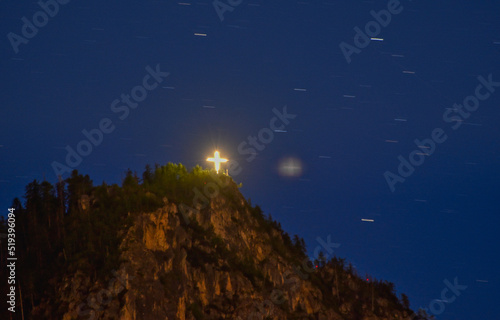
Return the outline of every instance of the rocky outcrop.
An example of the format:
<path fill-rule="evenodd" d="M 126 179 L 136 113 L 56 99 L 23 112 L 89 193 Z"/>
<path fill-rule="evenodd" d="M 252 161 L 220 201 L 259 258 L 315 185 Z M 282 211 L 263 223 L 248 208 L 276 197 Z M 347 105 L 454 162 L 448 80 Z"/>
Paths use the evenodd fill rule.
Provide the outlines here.
<path fill-rule="evenodd" d="M 263 229 L 262 222 L 251 213 L 252 208 L 236 189 L 232 198 L 222 195 L 213 198 L 208 205 L 186 215 L 180 212 L 179 205 L 164 198 L 164 206 L 154 212 L 143 213 L 136 216 L 132 225 L 124 231 L 121 246 L 121 263 L 118 269 L 110 274 L 105 281 L 90 282 L 88 275 L 78 273 L 65 279 L 58 289 L 58 308 L 64 310 L 63 319 L 227 319 L 363 319 L 367 320 L 390 319 L 402 319 L 407 315 L 398 310 L 393 310 L 387 300 L 378 298 L 372 305 L 339 299 L 346 289 L 356 298 L 357 282 L 352 279 L 341 279 L 345 284 L 342 290 L 333 285 L 333 269 L 326 266 L 319 271 L 306 264 L 300 266 L 290 254 L 276 251 L 277 245 L 285 248 L 280 231 L 275 228 Z M 50 308 L 42 303 L 33 314 L 50 317 Z M 299 268 L 310 268 L 305 272 Z"/>

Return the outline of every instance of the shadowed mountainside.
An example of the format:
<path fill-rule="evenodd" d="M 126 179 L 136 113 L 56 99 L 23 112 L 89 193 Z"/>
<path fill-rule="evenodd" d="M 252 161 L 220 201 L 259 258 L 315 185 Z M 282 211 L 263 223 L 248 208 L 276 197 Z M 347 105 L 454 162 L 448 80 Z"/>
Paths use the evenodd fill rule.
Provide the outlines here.
<path fill-rule="evenodd" d="M 21 289 L 23 310 L 26 319 L 297 319 L 426 319 L 426 314 L 414 315 L 404 294 L 397 298 L 392 282 L 361 279 L 345 260 L 337 257 L 327 260 L 322 252 L 314 262 L 307 256 L 304 240 L 297 235 L 291 238 L 271 216 L 265 217 L 261 209 L 246 200 L 230 177 L 197 167 L 188 172 L 184 166 L 170 163 L 164 166 L 147 167 L 141 178 L 129 171 L 121 186 L 104 184 L 94 187 L 89 177 L 73 172 L 70 178 L 55 184 L 34 181 L 26 187 L 25 204 L 15 198 L 19 285 Z M 5 249 L 2 241 L 2 263 L 5 263 Z M 16 315 L 21 315 L 19 300 Z"/>

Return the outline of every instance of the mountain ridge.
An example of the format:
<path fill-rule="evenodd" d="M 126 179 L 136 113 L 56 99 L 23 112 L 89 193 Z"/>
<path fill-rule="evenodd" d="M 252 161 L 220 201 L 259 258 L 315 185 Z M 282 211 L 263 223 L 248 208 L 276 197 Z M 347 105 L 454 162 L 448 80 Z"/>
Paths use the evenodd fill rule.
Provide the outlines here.
<path fill-rule="evenodd" d="M 230 177 L 197 167 L 188 172 L 182 165 L 167 164 L 166 166 L 147 167 L 141 179 L 129 170 L 121 186 L 104 184 L 94 187 L 90 178 L 74 172 L 66 181 L 67 188 L 61 183 L 44 197 L 52 200 L 53 207 L 43 214 L 44 200 L 37 204 L 32 198 L 43 194 L 49 187 L 33 191 L 33 183 L 27 187 L 26 209 L 16 203 L 20 212 L 35 212 L 34 217 L 23 222 L 27 228 L 47 229 L 47 237 L 56 239 L 50 252 L 42 246 L 38 247 L 27 239 L 22 242 L 34 253 L 47 251 L 61 269 L 45 283 L 27 285 L 25 304 L 31 304 L 30 317 L 34 319 L 264 319 L 361 319 L 366 320 L 399 319 L 424 319 L 425 315 L 414 315 L 405 296 L 397 297 L 392 282 L 361 279 L 346 260 L 334 257 L 328 260 L 322 251 L 314 262 L 307 256 L 303 239 L 296 235 L 293 240 L 270 216 L 266 218 L 260 207 L 251 205 L 238 190 L 238 186 Z M 49 275 L 43 270 L 23 270 L 35 280 Z M 56 223 L 61 212 L 64 222 Z M 64 193 L 64 201 L 56 201 Z"/>

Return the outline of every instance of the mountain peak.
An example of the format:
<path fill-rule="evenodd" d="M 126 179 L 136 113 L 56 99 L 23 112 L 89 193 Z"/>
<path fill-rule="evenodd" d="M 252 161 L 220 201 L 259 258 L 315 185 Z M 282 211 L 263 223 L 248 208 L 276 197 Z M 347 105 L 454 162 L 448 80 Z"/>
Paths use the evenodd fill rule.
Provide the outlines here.
<path fill-rule="evenodd" d="M 345 260 L 335 257 L 327 260 L 323 254 L 314 262 L 307 256 L 304 240 L 297 236 L 292 240 L 277 221 L 265 217 L 259 206 L 253 206 L 243 197 L 234 181 L 228 176 L 196 167 L 189 172 L 181 165 L 168 164 L 152 169 L 148 166 L 141 179 L 129 171 L 121 186 L 110 185 L 93 186 L 90 178 L 74 172 L 66 181 L 66 186 L 59 184 L 43 197 L 39 188 L 33 193 L 33 185 L 27 188 L 27 206 L 18 208 L 26 230 L 37 230 L 38 238 L 29 236 L 23 239 L 25 257 L 41 254 L 40 261 L 43 267 L 38 270 L 26 265 L 23 271 L 33 276 L 23 286 L 25 305 L 31 305 L 30 312 L 33 318 L 76 319 L 367 319 L 407 319 L 412 312 L 404 295 L 400 301 L 395 294 L 393 283 L 361 279 Z M 50 247 L 38 240 L 46 237 L 52 241 Z M 49 276 L 50 282 L 39 281 Z M 67 200 L 58 203 L 59 196 Z M 53 206 L 44 211 L 49 202 Z M 54 264 L 47 263 L 52 256 Z"/>

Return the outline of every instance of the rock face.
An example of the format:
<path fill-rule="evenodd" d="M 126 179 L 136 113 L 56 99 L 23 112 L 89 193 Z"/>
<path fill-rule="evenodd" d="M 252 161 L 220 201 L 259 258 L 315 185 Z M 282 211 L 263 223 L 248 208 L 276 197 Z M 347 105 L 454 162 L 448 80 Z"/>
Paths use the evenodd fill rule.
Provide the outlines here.
<path fill-rule="evenodd" d="M 121 246 L 121 265 L 103 281 L 90 282 L 89 275 L 78 273 L 66 278 L 57 291 L 57 301 L 41 304 L 35 312 L 42 318 L 50 318 L 51 307 L 64 312 L 63 319 L 237 319 L 245 320 L 268 319 L 403 319 L 409 315 L 393 297 L 363 297 L 358 288 L 361 280 L 347 277 L 346 272 L 328 263 L 317 269 L 312 267 L 305 255 L 301 258 L 289 250 L 283 239 L 283 231 L 272 225 L 250 206 L 234 185 L 229 196 L 221 194 L 213 198 L 204 206 L 200 205 L 189 213 L 180 212 L 180 204 L 164 199 L 164 206 L 156 211 L 139 214 L 133 218 L 133 223 L 123 232 Z"/>

